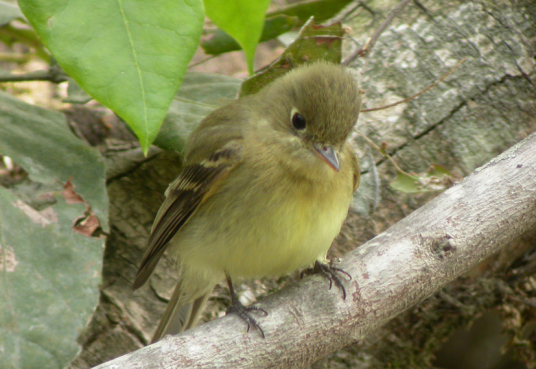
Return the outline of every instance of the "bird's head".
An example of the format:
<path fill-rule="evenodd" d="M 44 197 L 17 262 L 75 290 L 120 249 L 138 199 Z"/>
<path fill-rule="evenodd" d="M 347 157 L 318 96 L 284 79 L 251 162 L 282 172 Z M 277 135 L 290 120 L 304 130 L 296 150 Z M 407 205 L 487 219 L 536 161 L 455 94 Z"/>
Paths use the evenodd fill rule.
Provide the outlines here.
<path fill-rule="evenodd" d="M 297 68 L 265 87 L 258 95 L 259 102 L 264 105 L 265 113 L 274 129 L 281 134 L 282 139 L 289 140 L 289 154 L 295 159 L 315 163 L 311 158 L 319 159 L 337 172 L 340 168 L 339 157 L 341 149 L 346 142 L 357 120 L 361 103 L 361 94 L 355 78 L 350 71 L 341 66 L 324 62 L 319 62 Z"/>

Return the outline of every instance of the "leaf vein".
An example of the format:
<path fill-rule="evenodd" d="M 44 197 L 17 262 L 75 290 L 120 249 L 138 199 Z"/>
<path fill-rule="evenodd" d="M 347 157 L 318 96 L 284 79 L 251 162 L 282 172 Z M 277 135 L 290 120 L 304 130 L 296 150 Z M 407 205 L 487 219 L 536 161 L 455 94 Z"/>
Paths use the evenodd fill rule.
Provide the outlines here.
<path fill-rule="evenodd" d="M 144 120 L 146 131 L 147 132 L 149 131 L 148 122 L 147 103 L 145 94 L 145 90 L 140 66 L 138 60 L 138 56 L 132 38 L 132 36 L 129 25 L 129 22 L 126 17 L 123 7 L 123 0 L 118 0 L 119 8 L 120 8 L 121 16 L 124 22 L 129 41 L 133 55 L 134 61 L 136 66 L 136 70 L 138 74 L 139 81 L 141 89 L 144 113 Z"/>

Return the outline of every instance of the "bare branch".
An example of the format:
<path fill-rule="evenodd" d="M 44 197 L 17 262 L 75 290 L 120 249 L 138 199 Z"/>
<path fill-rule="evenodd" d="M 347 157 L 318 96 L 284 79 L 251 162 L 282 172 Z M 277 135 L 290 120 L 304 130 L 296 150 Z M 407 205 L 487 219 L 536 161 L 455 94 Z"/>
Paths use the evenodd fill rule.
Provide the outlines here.
<path fill-rule="evenodd" d="M 0 76 L 0 82 L 11 82 L 34 81 L 47 81 L 58 84 L 64 82 L 68 80 L 67 76 L 61 69 L 52 67 L 47 71 L 38 71 L 25 74 L 16 75 L 14 74 Z"/>
<path fill-rule="evenodd" d="M 366 336 L 398 314 L 423 300 L 431 294 L 536 226 L 536 134 L 533 134 L 460 182 L 386 231 L 348 255 L 339 266 L 352 275 L 352 280 L 345 283 L 349 296 L 344 301 L 338 289 L 329 290 L 326 280 L 319 276 L 310 277 L 263 300 L 259 305 L 270 313 L 268 317 L 258 317 L 267 335 L 263 340 L 256 331 L 245 333 L 245 326 L 241 320 L 232 315 L 211 322 L 178 336 L 168 337 L 154 344 L 99 366 L 97 368 L 160 368 L 164 367 L 203 368 L 219 367 L 248 368 L 293 368 L 304 367 L 329 353 L 349 344 L 363 342 Z"/>
<path fill-rule="evenodd" d="M 385 21 L 381 24 L 368 41 L 364 46 L 357 50 L 340 64 L 347 66 L 348 65 L 360 56 L 365 56 L 369 54 L 373 48 L 375 44 L 381 35 L 389 25 L 395 17 L 399 15 L 410 0 L 403 0 L 395 7 L 387 17 Z"/>
<path fill-rule="evenodd" d="M 452 68 L 438 80 L 424 89 L 417 93 L 405 99 L 386 105 L 380 107 L 363 109 L 360 110 L 361 113 L 365 112 L 369 112 L 387 109 L 403 103 L 408 102 L 418 97 L 431 89 L 441 82 L 455 70 L 464 62 L 465 62 L 466 58 L 463 58 Z"/>

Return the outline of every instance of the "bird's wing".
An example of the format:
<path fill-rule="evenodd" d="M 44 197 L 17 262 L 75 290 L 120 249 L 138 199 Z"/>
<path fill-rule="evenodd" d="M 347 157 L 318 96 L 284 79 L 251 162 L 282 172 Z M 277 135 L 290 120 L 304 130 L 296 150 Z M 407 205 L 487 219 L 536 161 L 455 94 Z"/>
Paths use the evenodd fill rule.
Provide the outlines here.
<path fill-rule="evenodd" d="M 353 182 L 353 191 L 355 191 L 358 187 L 360 183 L 360 170 L 357 156 L 356 155 L 352 148 L 348 145 L 347 145 L 350 156 L 352 162 Z"/>
<path fill-rule="evenodd" d="M 147 250 L 143 258 L 132 286 L 134 290 L 142 286 L 150 276 L 168 244 L 178 231 L 182 228 L 201 205 L 216 192 L 221 182 L 240 162 L 240 147 L 235 141 L 212 153 L 206 160 L 186 166 L 177 179 L 171 183 L 166 192 L 166 198 L 161 207 L 154 222 Z"/>

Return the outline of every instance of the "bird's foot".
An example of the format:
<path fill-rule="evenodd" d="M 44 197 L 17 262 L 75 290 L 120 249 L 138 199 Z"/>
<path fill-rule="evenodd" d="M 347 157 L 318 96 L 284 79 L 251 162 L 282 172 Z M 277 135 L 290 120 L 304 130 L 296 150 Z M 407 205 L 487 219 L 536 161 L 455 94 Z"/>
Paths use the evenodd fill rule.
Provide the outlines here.
<path fill-rule="evenodd" d="M 246 306 L 242 305 L 238 299 L 233 301 L 233 305 L 228 308 L 226 312 L 227 314 L 234 313 L 247 323 L 248 327 L 247 328 L 248 333 L 251 327 L 258 329 L 261 334 L 264 339 L 265 337 L 264 332 L 260 326 L 254 318 L 250 314 L 251 311 L 259 311 L 263 313 L 266 317 L 268 314 L 265 310 L 258 307 L 252 306 Z"/>
<path fill-rule="evenodd" d="M 331 290 L 333 283 L 342 290 L 343 294 L 343 299 L 346 300 L 346 290 L 342 282 L 337 273 L 341 273 L 347 275 L 351 281 L 352 277 L 347 272 L 342 269 L 334 267 L 330 264 L 327 264 L 316 261 L 313 267 L 305 270 L 301 272 L 300 277 L 302 279 L 304 275 L 321 274 L 329 280 Z"/>

